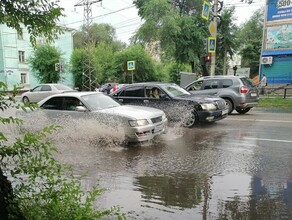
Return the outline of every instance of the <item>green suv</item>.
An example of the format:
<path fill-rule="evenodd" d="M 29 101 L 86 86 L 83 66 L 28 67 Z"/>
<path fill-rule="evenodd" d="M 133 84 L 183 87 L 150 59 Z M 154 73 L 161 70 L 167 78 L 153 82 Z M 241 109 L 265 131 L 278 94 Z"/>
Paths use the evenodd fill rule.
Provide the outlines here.
<path fill-rule="evenodd" d="M 240 114 L 246 114 L 249 110 L 257 105 L 259 101 L 259 96 L 257 88 L 255 84 L 248 78 L 243 76 L 217 75 L 215 76 L 209 76 L 203 77 L 185 86 L 185 89 L 192 93 L 196 94 L 205 95 L 219 96 L 225 100 L 228 106 L 228 113 L 231 114 L 235 110 Z"/>

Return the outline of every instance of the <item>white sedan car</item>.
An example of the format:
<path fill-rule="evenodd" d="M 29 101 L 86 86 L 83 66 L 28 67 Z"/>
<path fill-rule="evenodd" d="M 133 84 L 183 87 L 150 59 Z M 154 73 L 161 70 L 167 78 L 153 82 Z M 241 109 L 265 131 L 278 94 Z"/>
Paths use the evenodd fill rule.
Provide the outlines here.
<path fill-rule="evenodd" d="M 47 97 L 52 95 L 66 92 L 71 91 L 76 91 L 71 88 L 65 85 L 61 84 L 41 84 L 39 85 L 27 92 L 26 92 L 21 95 L 21 99 L 23 102 L 24 103 L 30 102 L 31 103 L 36 103 Z"/>
<path fill-rule="evenodd" d="M 164 112 L 158 109 L 147 107 L 128 105 L 122 105 L 110 97 L 100 92 L 72 92 L 68 93 L 64 93 L 51 96 L 39 102 L 38 104 L 42 112 L 49 118 L 59 118 L 69 116 L 73 119 L 88 118 L 96 120 L 100 123 L 106 123 L 115 127 L 122 126 L 125 134 L 125 140 L 128 142 L 139 142 L 151 140 L 156 136 L 166 132 L 168 120 L 167 119 Z"/>

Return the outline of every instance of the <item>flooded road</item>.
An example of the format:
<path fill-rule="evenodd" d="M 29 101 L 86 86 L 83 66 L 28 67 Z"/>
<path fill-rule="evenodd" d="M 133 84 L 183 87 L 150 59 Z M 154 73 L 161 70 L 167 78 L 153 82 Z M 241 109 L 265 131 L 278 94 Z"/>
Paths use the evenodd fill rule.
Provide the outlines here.
<path fill-rule="evenodd" d="M 202 125 L 191 129 L 187 129 L 171 125 L 168 133 L 156 139 L 151 143 L 126 147 L 119 142 L 118 130 L 109 128 L 97 131 L 95 135 L 105 134 L 104 138 L 94 139 L 87 139 L 95 134 L 88 131 L 97 124 L 80 124 L 66 128 L 53 138 L 61 153 L 58 157 L 61 162 L 73 165 L 77 174 L 86 175 L 82 180 L 85 187 L 97 186 L 107 189 L 97 202 L 100 207 L 121 206 L 121 212 L 125 212 L 129 219 L 178 219 L 292 219 L 292 114 L 266 111 L 254 109 L 245 115 L 234 114 L 223 120 L 209 125 Z M 112 139 L 107 137 L 117 137 Z"/>

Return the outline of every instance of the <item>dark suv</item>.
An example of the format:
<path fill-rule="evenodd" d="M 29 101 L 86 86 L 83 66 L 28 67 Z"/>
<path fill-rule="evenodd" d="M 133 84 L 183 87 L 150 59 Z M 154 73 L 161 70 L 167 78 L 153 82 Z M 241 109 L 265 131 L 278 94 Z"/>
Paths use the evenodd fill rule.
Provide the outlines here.
<path fill-rule="evenodd" d="M 215 96 L 219 96 L 225 100 L 229 108 L 228 113 L 231 114 L 234 109 L 240 114 L 244 114 L 248 112 L 251 108 L 256 106 L 259 101 L 259 96 L 257 88 L 254 84 L 249 78 L 241 76 L 232 76 L 226 75 L 222 76 L 216 75 L 218 76 L 211 76 L 203 77 L 191 83 L 184 88 L 194 94 L 210 95 Z"/>
<path fill-rule="evenodd" d="M 158 108 L 163 110 L 166 114 L 170 121 L 179 121 L 186 127 L 191 127 L 199 122 L 213 122 L 225 118 L 228 114 L 228 109 L 224 100 L 219 97 L 203 97 L 192 94 L 176 84 L 172 83 L 149 82 L 145 83 L 140 83 L 130 84 L 109 95 L 121 103 L 148 106 Z"/>

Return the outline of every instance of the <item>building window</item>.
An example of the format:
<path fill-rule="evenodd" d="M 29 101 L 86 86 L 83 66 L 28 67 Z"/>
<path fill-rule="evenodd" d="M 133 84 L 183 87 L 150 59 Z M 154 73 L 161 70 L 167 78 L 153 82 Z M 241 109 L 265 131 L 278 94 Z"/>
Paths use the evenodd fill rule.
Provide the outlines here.
<path fill-rule="evenodd" d="M 21 84 L 26 84 L 27 82 L 27 74 L 25 73 L 21 73 Z"/>
<path fill-rule="evenodd" d="M 19 61 L 20 63 L 24 63 L 25 61 L 25 52 L 23 51 L 18 51 L 19 55 Z"/>
<path fill-rule="evenodd" d="M 17 36 L 18 40 L 23 40 L 23 33 L 17 32 Z"/>

